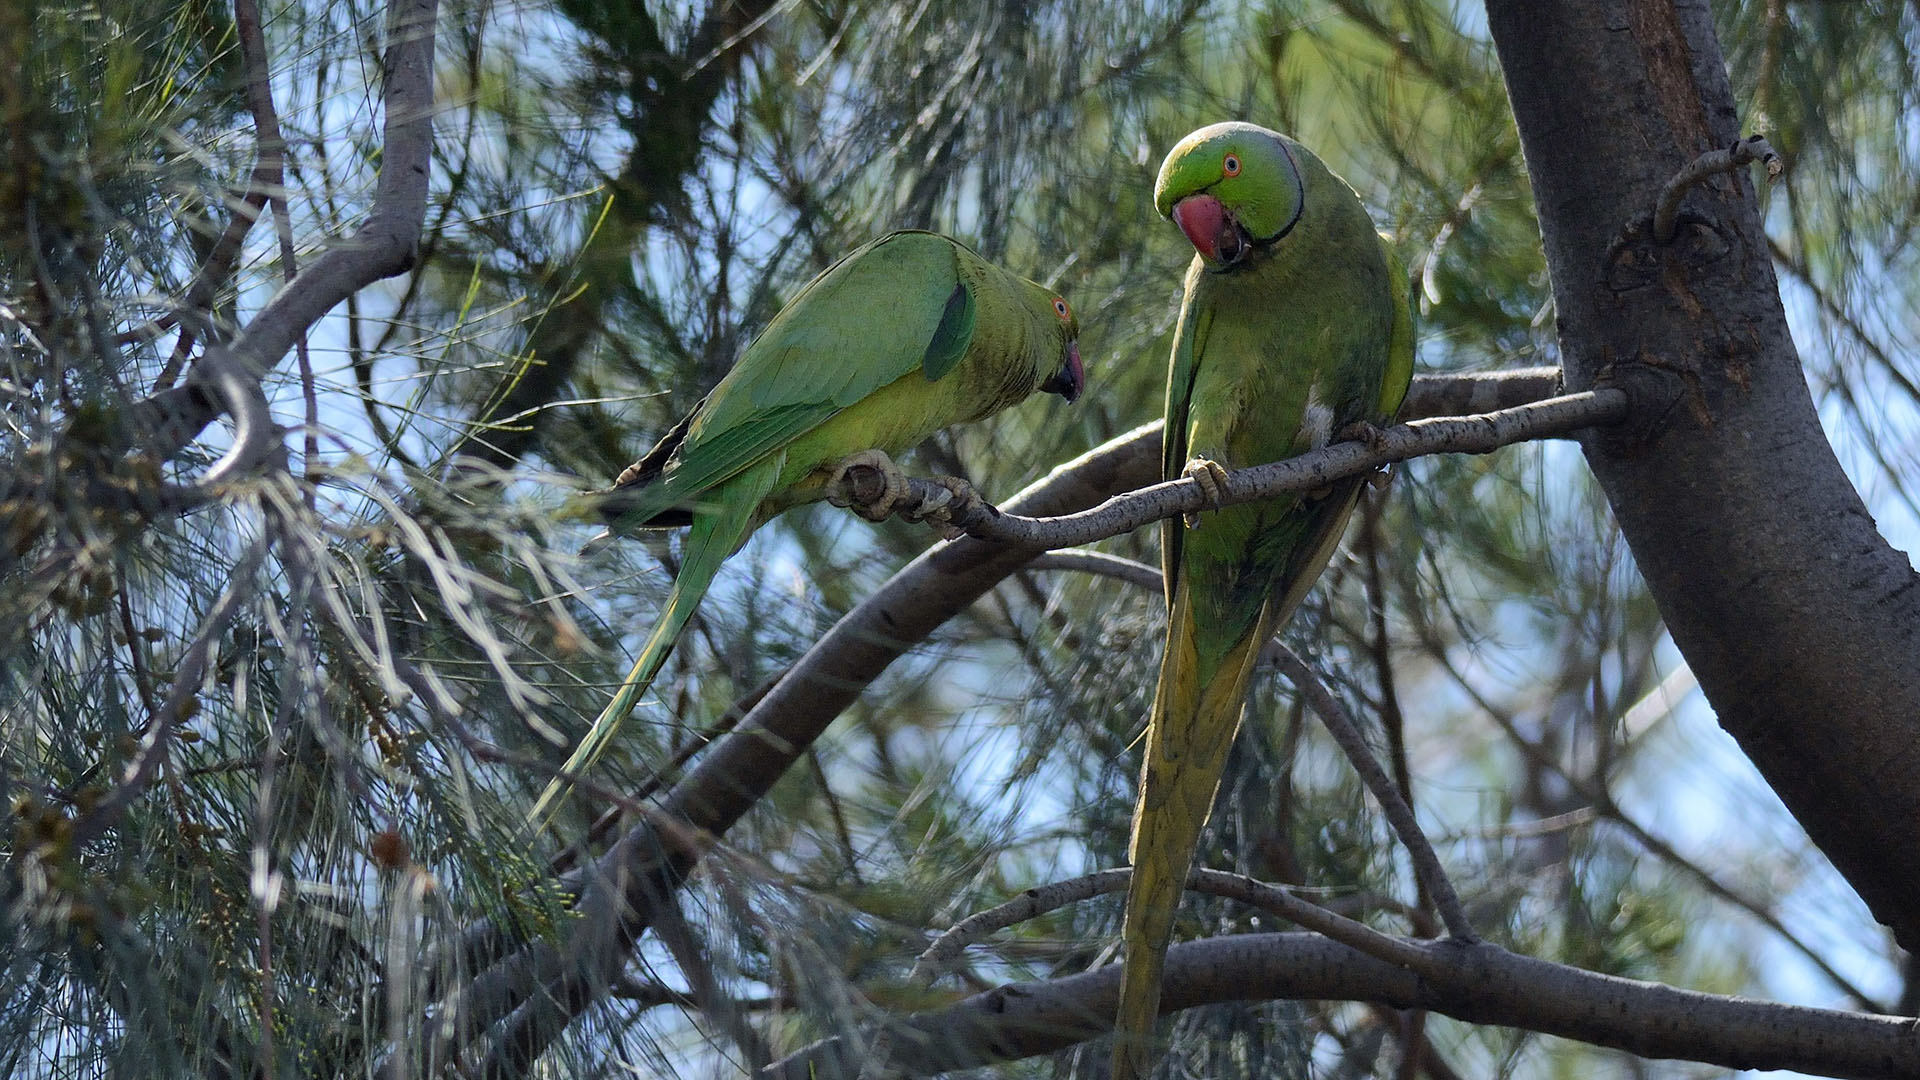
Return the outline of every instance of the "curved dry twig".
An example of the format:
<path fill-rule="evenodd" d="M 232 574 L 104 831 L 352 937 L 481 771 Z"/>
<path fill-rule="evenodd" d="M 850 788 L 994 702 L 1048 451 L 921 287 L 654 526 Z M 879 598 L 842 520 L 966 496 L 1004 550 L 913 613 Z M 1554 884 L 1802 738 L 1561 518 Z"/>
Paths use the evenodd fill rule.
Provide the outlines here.
<path fill-rule="evenodd" d="M 1754 134 L 1725 148 L 1703 153 L 1683 167 L 1669 180 L 1660 193 L 1653 216 L 1653 237 L 1660 244 L 1670 243 L 1675 237 L 1679 206 L 1688 190 L 1705 178 L 1719 173 L 1728 172 L 1755 161 L 1763 161 L 1769 179 L 1779 176 L 1785 166 L 1783 160 L 1762 135 Z"/>
<path fill-rule="evenodd" d="M 259 376 L 248 371 L 231 350 L 220 346 L 209 346 L 195 370 L 196 377 L 216 392 L 235 422 L 235 439 L 228 451 L 205 472 L 195 486 L 202 496 L 221 484 L 241 475 L 265 459 L 278 444 L 279 428 L 274 422 Z"/>

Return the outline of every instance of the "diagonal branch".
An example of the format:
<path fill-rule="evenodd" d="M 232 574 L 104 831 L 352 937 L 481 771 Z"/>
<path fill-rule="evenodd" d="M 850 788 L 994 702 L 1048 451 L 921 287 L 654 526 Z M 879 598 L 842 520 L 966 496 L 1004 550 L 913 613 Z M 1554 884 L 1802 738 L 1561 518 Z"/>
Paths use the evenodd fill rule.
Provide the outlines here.
<path fill-rule="evenodd" d="M 1419 826 L 1411 806 L 1373 756 L 1356 723 L 1310 667 L 1276 638 L 1268 642 L 1267 653 L 1276 658 L 1281 671 L 1292 681 L 1324 723 L 1381 807 L 1395 833 L 1405 846 L 1420 883 L 1431 898 L 1451 937 L 1471 942 L 1478 939 L 1439 858 Z"/>
<path fill-rule="evenodd" d="M 1450 935 L 1470 942 L 1478 937 L 1433 847 L 1419 827 L 1414 812 L 1398 786 L 1378 764 L 1353 718 L 1315 672 L 1276 637 L 1268 642 L 1263 652 L 1296 687 L 1326 726 L 1384 812 L 1390 825 L 1407 849 L 1420 886 L 1430 895 Z M 1077 550 L 1045 553 L 1029 563 L 1029 569 L 1055 569 L 1086 572 L 1121 579 L 1158 594 L 1164 587 L 1161 573 L 1149 565 L 1115 555 Z M 1306 920 L 1294 919 L 1301 924 L 1326 931 Z"/>

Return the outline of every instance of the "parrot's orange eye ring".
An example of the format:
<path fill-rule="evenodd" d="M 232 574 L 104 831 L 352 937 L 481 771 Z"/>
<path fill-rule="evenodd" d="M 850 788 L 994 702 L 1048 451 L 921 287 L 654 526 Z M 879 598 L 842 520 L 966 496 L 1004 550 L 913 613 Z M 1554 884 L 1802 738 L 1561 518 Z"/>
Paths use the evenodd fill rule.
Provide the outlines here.
<path fill-rule="evenodd" d="M 1227 177 L 1234 177 L 1240 174 L 1241 168 L 1241 162 L 1237 155 L 1230 153 L 1223 158 L 1222 168 L 1223 174 Z"/>
<path fill-rule="evenodd" d="M 1069 306 L 1065 300 L 1056 296 L 1053 300 L 1053 307 L 1058 317 L 1064 321 L 1071 319 L 1071 311 Z"/>

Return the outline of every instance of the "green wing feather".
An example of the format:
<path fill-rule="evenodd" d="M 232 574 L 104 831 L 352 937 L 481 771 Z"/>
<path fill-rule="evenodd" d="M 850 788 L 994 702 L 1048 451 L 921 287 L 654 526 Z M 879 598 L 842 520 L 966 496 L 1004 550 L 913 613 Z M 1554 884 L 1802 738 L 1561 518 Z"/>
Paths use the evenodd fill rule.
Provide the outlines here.
<path fill-rule="evenodd" d="M 1168 388 L 1164 416 L 1162 478 L 1179 479 L 1189 457 L 1188 410 L 1211 319 L 1210 310 L 1196 310 L 1193 305 L 1183 304 L 1174 347 L 1170 358 Z M 1165 595 L 1171 609 L 1179 582 L 1185 532 L 1183 519 L 1176 517 L 1161 522 L 1162 562 Z"/>
<path fill-rule="evenodd" d="M 813 280 L 774 318 L 704 401 L 669 464 L 618 510 L 621 523 L 641 524 L 670 507 L 684 506 L 887 384 L 924 367 L 931 380 L 949 373 L 972 342 L 976 303 L 958 271 L 955 241 L 929 232 L 895 232 L 853 251 Z"/>
<path fill-rule="evenodd" d="M 977 310 L 971 289 L 962 278 L 956 282 L 948 299 L 940 321 L 924 353 L 921 366 L 928 382 L 935 381 L 952 371 L 966 351 L 972 339 L 976 320 Z"/>

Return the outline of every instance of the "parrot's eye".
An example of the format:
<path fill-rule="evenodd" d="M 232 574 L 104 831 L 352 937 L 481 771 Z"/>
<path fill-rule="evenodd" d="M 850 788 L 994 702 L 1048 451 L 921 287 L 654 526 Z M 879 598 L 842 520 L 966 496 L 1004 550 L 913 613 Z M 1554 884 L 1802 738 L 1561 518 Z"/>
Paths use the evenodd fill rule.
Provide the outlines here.
<path fill-rule="evenodd" d="M 1054 310 L 1059 318 L 1065 322 L 1071 319 L 1071 309 L 1067 303 L 1063 298 L 1055 297 L 1052 302 Z"/>
<path fill-rule="evenodd" d="M 1222 167 L 1223 174 L 1227 177 L 1237 176 L 1241 170 L 1241 162 L 1237 155 L 1229 153 L 1224 157 Z"/>

